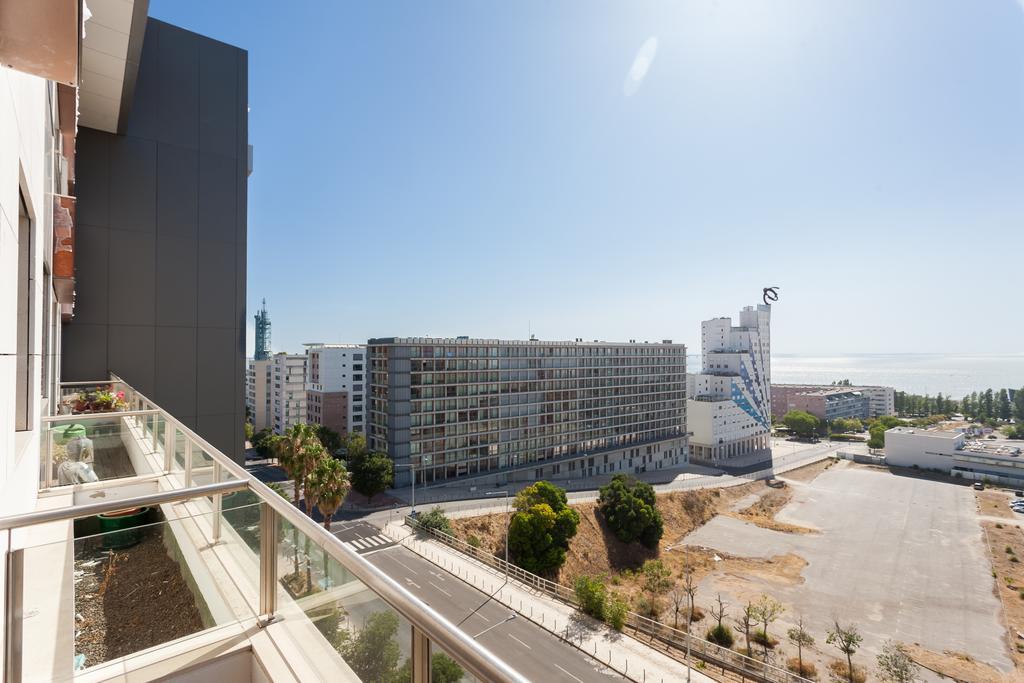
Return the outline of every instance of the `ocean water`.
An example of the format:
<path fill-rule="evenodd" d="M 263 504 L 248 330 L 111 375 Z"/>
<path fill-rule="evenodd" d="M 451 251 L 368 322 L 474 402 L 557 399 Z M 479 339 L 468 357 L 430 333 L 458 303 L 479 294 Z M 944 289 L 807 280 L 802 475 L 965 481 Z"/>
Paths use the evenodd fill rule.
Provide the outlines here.
<path fill-rule="evenodd" d="M 772 357 L 772 381 L 779 383 L 830 384 L 834 381 L 849 379 L 855 384 L 871 384 L 892 386 L 898 390 L 913 393 L 935 395 L 940 392 L 947 396 L 959 398 L 971 392 L 992 388 L 1024 388 L 1024 353 L 1014 354 L 855 354 L 828 356 L 778 355 Z M 700 355 L 689 355 L 687 368 L 693 373 L 700 368 Z"/>

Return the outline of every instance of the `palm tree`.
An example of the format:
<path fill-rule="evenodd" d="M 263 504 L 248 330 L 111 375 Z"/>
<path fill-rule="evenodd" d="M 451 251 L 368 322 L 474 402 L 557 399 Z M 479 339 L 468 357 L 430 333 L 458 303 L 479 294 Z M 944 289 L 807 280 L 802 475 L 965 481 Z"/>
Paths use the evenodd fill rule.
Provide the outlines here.
<path fill-rule="evenodd" d="M 303 491 L 310 467 L 311 461 L 311 454 L 307 452 L 307 447 L 320 444 L 311 425 L 297 424 L 290 427 L 283 435 L 272 437 L 271 445 L 280 465 L 286 472 L 293 482 L 293 493 L 295 506 L 308 511 L 308 506 L 300 506 Z"/>
<path fill-rule="evenodd" d="M 323 525 L 329 531 L 332 516 L 342 504 L 350 488 L 348 473 L 346 469 L 337 459 L 327 457 L 321 460 L 317 467 L 310 475 L 309 484 L 318 509 L 324 517 Z"/>
<path fill-rule="evenodd" d="M 304 507 L 307 514 L 312 515 L 313 509 L 316 505 L 316 492 L 311 490 L 310 477 L 323 461 L 331 459 L 326 450 L 315 435 L 315 431 L 310 431 L 311 437 L 303 441 L 299 452 L 302 468 L 302 477 L 301 482 L 303 491 Z"/>

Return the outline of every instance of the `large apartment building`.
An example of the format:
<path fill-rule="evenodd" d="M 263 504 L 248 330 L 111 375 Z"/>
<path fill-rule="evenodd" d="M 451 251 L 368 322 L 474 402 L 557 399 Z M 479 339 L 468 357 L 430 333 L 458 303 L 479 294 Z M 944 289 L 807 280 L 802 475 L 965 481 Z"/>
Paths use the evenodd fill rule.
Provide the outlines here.
<path fill-rule="evenodd" d="M 365 388 L 368 382 L 368 375 L 365 345 L 347 344 L 319 344 L 306 344 L 307 370 L 306 397 L 307 423 L 323 425 L 341 434 L 352 432 L 361 433 L 365 431 L 366 415 Z"/>
<path fill-rule="evenodd" d="M 271 428 L 274 433 L 281 434 L 293 425 L 305 422 L 307 417 L 306 404 L 306 381 L 307 359 L 305 354 L 276 353 L 269 359 L 270 369 L 270 379 L 268 385 L 270 400 Z"/>
<path fill-rule="evenodd" d="M 370 369 L 369 447 L 388 453 L 396 463 L 396 485 L 408 485 L 415 469 L 418 484 L 428 485 L 473 480 L 483 483 L 547 479 L 576 479 L 614 472 L 633 473 L 680 465 L 687 461 L 686 350 L 683 344 L 624 343 L 569 341 L 512 341 L 460 338 L 381 338 L 368 341 Z"/>
<path fill-rule="evenodd" d="M 867 385 L 860 386 L 791 384 L 771 384 L 773 418 L 779 420 L 790 410 L 804 410 L 826 421 L 841 417 L 856 417 L 861 419 L 895 414 L 895 391 L 892 387 Z"/>
<path fill-rule="evenodd" d="M 770 378 L 770 305 L 747 306 L 740 311 L 738 327 L 727 316 L 702 322 L 702 371 L 687 377 L 688 417 L 691 458 L 696 461 L 720 463 L 731 459 L 770 455 L 771 405 Z"/>

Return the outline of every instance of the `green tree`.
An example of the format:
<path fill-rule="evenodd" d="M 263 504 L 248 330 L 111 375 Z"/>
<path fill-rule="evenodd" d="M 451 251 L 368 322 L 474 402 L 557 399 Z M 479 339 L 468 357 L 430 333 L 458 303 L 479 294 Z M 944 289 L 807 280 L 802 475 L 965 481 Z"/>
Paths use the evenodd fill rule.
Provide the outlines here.
<path fill-rule="evenodd" d="M 343 442 L 341 436 L 334 430 L 324 425 L 315 425 L 316 435 L 329 454 L 334 455 L 341 447 Z"/>
<path fill-rule="evenodd" d="M 628 603 L 620 596 L 616 594 L 612 594 L 608 599 L 605 608 L 605 618 L 606 622 L 618 631 L 622 631 L 625 624 L 628 612 Z"/>
<path fill-rule="evenodd" d="M 329 532 L 332 516 L 342 504 L 350 488 L 348 473 L 340 461 L 330 457 L 324 457 L 318 463 L 309 478 L 310 493 L 323 517 L 323 525 Z"/>
<path fill-rule="evenodd" d="M 343 639 L 339 650 L 346 663 L 362 681 L 393 681 L 400 657 L 400 649 L 395 637 L 400 623 L 396 614 L 390 611 L 374 612 L 368 617 L 364 628 L 353 636 Z"/>
<path fill-rule="evenodd" d="M 316 446 L 322 447 L 316 437 L 315 432 L 310 425 L 302 424 L 296 424 L 291 427 L 281 436 L 271 438 L 272 447 L 280 465 L 285 471 L 293 482 L 294 496 L 294 505 L 304 510 L 309 509 L 299 503 L 304 501 L 305 485 L 310 470 L 315 464 Z"/>
<path fill-rule="evenodd" d="M 570 539 L 575 536 L 579 522 L 579 514 L 568 505 L 565 490 L 545 481 L 540 481 L 519 491 L 515 500 L 516 513 L 512 517 L 508 534 L 510 554 L 517 565 L 531 572 L 537 573 L 556 569 L 563 564 Z"/>
<path fill-rule="evenodd" d="M 996 415 L 1000 420 L 1009 421 L 1012 415 L 1011 403 L 1009 397 L 1007 389 L 1004 388 L 999 390 L 996 399 Z"/>
<path fill-rule="evenodd" d="M 982 402 L 982 412 L 984 418 L 989 418 L 996 417 L 994 393 L 991 388 L 984 391 Z"/>
<path fill-rule="evenodd" d="M 832 432 L 839 433 L 862 432 L 864 428 L 862 422 L 856 418 L 837 418 L 832 421 L 831 426 Z"/>
<path fill-rule="evenodd" d="M 811 634 L 806 631 L 804 627 L 802 615 L 798 615 L 797 625 L 787 631 L 787 636 L 790 641 L 798 650 L 798 672 L 801 676 L 804 675 L 804 669 L 802 657 L 802 651 L 804 648 L 813 647 L 815 641 Z"/>
<path fill-rule="evenodd" d="M 371 499 L 376 495 L 388 489 L 393 484 L 393 463 L 390 457 L 380 452 L 370 452 L 354 458 L 350 457 L 347 461 L 351 472 L 352 485 L 355 490 Z"/>
<path fill-rule="evenodd" d="M 620 541 L 626 542 L 639 541 L 648 548 L 656 548 L 663 534 L 664 527 L 662 517 L 656 506 L 656 498 L 653 488 L 648 484 L 622 474 L 616 474 L 610 483 L 600 488 L 599 507 L 611 530 Z"/>
<path fill-rule="evenodd" d="M 604 583 L 597 579 L 586 575 L 582 575 L 576 578 L 574 585 L 575 594 L 583 612 L 600 620 L 604 619 L 605 606 L 607 598 L 607 591 Z"/>
<path fill-rule="evenodd" d="M 667 568 L 661 560 L 653 559 L 644 562 L 642 569 L 644 590 L 651 594 L 652 602 L 659 595 L 667 590 L 671 587 L 671 570 Z"/>
<path fill-rule="evenodd" d="M 431 683 L 459 683 L 464 675 L 464 671 L 456 661 L 443 652 L 436 652 L 431 657 Z M 412 659 L 406 659 L 402 666 L 397 669 L 394 674 L 386 683 L 410 683 L 412 679 Z"/>
<path fill-rule="evenodd" d="M 869 449 L 880 449 L 885 447 L 885 438 L 884 436 L 886 429 L 883 424 L 877 423 L 871 427 L 869 431 L 870 436 L 867 444 Z"/>
<path fill-rule="evenodd" d="M 890 681 L 894 683 L 912 683 L 919 680 L 920 668 L 913 659 L 907 649 L 902 644 L 888 639 L 883 646 L 882 652 L 876 658 L 879 678 L 884 681 Z"/>
<path fill-rule="evenodd" d="M 367 451 L 367 442 L 364 434 L 356 432 L 349 432 L 342 437 L 340 451 L 344 454 L 344 458 L 347 463 L 364 455 Z"/>
<path fill-rule="evenodd" d="M 820 425 L 819 419 L 815 416 L 805 411 L 797 410 L 791 410 L 785 414 L 782 421 L 793 433 L 802 438 L 807 438 L 812 436 L 817 433 Z"/>
<path fill-rule="evenodd" d="M 255 435 L 254 427 L 252 423 L 247 420 L 244 424 L 244 436 L 246 441 L 252 443 L 253 439 Z"/>
<path fill-rule="evenodd" d="M 417 522 L 423 527 L 444 533 L 450 535 L 454 535 L 450 521 L 441 507 L 437 506 L 428 512 L 417 517 Z"/>
<path fill-rule="evenodd" d="M 852 656 L 859 648 L 863 640 L 856 626 L 852 624 L 842 625 L 835 619 L 833 627 L 827 633 L 826 643 L 835 646 L 846 656 L 848 665 L 847 672 L 849 683 L 855 683 L 854 670 L 852 662 Z"/>
<path fill-rule="evenodd" d="M 1014 417 L 1018 423 L 1024 423 L 1024 386 L 1014 392 L 1013 401 L 1013 405 Z"/>
<path fill-rule="evenodd" d="M 771 640 L 768 630 L 770 624 L 774 622 L 785 610 L 784 606 L 779 602 L 766 594 L 762 594 L 758 602 L 755 606 L 755 610 L 754 614 L 756 621 L 762 624 L 762 630 L 764 635 L 764 639 L 762 643 L 764 650 L 764 659 L 768 662 L 768 651 Z"/>
<path fill-rule="evenodd" d="M 751 637 L 750 633 L 751 627 L 757 623 L 757 610 L 755 606 L 752 602 L 748 601 L 741 611 L 740 615 L 736 620 L 737 626 L 741 629 L 745 636 L 746 652 L 748 658 L 752 656 L 751 642 Z"/>

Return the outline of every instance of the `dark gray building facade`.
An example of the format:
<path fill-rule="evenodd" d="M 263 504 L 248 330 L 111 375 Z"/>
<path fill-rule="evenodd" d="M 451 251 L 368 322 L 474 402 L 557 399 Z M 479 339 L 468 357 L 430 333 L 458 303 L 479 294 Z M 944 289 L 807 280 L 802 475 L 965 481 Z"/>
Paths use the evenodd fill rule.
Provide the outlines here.
<path fill-rule="evenodd" d="M 231 457 L 239 459 L 243 454 L 248 146 L 247 117 L 247 52 L 154 19 L 147 20 L 132 100 L 118 134 L 84 128 L 79 131 L 77 153 L 78 251 L 76 261 L 77 302 L 73 320 L 64 326 L 63 380 L 94 380 L 115 372 Z"/>

